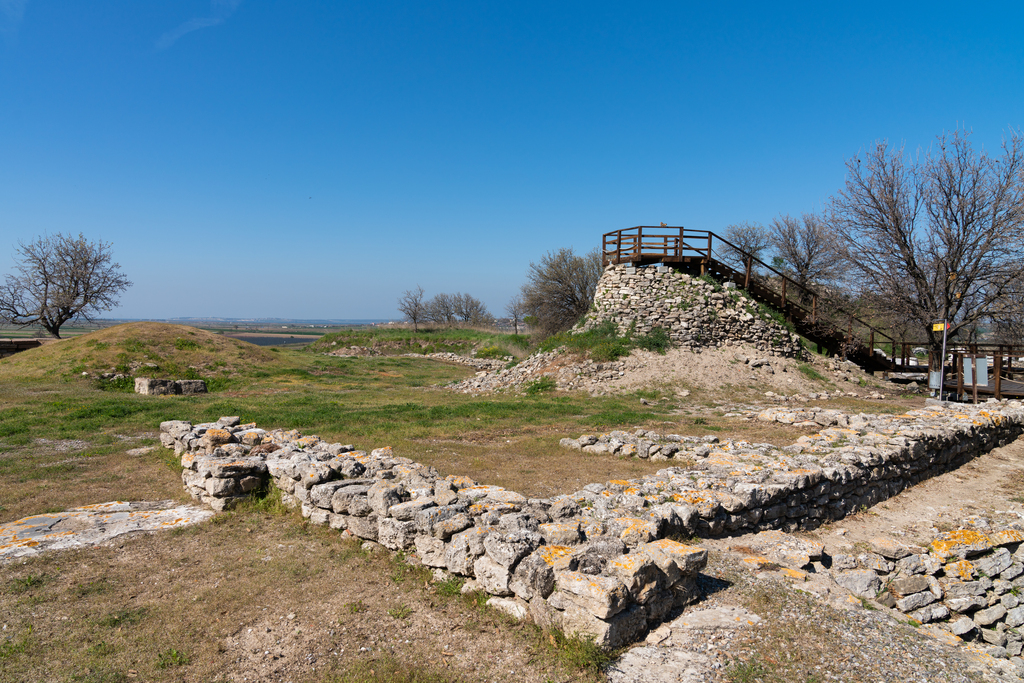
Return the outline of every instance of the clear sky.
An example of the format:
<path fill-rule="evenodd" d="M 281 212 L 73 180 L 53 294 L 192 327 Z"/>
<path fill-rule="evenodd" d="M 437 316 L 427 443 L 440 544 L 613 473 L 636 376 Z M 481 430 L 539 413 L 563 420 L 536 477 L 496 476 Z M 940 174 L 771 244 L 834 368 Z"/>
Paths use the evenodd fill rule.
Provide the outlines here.
<path fill-rule="evenodd" d="M 530 265 L 548 250 L 569 246 L 583 252 L 599 246 L 602 232 L 658 222 L 717 231 L 731 223 L 818 210 L 844 181 L 844 161 L 881 138 L 923 150 L 944 130 L 967 126 L 976 145 L 995 151 L 1005 131 L 1024 125 L 1024 3 L 1019 2 L 567 2 L 258 2 L 254 0 L 0 0 L 0 274 L 9 271 L 14 244 L 45 233 L 72 232 L 111 242 L 116 259 L 134 284 L 110 317 L 157 318 L 184 316 L 328 318 L 397 318 L 396 298 L 419 283 L 430 294 L 463 291 L 481 298 L 499 316 Z"/>

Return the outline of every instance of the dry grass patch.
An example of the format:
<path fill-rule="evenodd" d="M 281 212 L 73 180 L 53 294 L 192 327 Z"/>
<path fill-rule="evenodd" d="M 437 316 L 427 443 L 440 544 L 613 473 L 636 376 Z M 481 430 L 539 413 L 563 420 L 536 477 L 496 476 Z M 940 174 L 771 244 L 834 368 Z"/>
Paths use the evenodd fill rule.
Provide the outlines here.
<path fill-rule="evenodd" d="M 121 537 L 108 546 L 48 555 L 5 566 L 0 590 L 0 613 L 7 628 L 0 637 L 0 680 L 63 681 L 153 681 L 292 680 L 467 681 L 482 680 L 527 681 L 563 680 L 577 674 L 548 655 L 535 628 L 509 620 L 454 591 L 429 583 L 430 572 L 386 551 L 368 551 L 328 529 L 306 525 L 295 513 L 269 514 L 249 508 L 218 516 L 204 524 L 168 533 Z"/>

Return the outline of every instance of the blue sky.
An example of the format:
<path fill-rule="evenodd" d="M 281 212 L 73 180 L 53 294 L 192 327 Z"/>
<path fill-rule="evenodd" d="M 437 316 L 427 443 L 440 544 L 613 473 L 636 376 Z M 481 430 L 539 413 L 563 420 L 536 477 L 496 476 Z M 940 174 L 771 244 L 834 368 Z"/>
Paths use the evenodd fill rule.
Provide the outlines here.
<path fill-rule="evenodd" d="M 1024 4 L 1014 3 L 654 3 L 566 2 L 469 3 L 337 2 L 0 0 L 0 274 L 9 270 L 14 244 L 45 233 L 74 232 L 113 243 L 114 255 L 134 284 L 110 317 L 157 318 L 184 316 L 331 318 L 396 318 L 395 301 L 405 288 L 473 293 L 498 314 L 523 282 L 530 261 L 563 246 L 592 250 L 608 230 L 662 222 L 705 230 L 819 209 L 844 181 L 844 161 L 881 138 L 924 150 L 940 132 L 962 126 L 974 131 L 974 144 L 995 151 L 1004 133 L 1024 124 Z"/>

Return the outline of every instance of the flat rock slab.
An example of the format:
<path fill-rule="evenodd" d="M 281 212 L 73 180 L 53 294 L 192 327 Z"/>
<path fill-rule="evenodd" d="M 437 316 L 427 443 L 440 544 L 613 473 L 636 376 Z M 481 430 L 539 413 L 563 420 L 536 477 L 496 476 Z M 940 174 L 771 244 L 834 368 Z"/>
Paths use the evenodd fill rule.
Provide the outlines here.
<path fill-rule="evenodd" d="M 685 613 L 668 624 L 671 629 L 688 628 L 735 629 L 755 625 L 761 622 L 761 617 L 743 608 L 729 606 L 698 610 Z"/>
<path fill-rule="evenodd" d="M 126 533 L 174 528 L 201 522 L 213 516 L 212 510 L 189 505 L 176 505 L 174 501 L 142 502 L 123 502 L 116 501 L 85 506 L 62 512 L 36 515 L 0 525 L 0 562 L 38 554 L 47 551 L 96 545 Z"/>
<path fill-rule="evenodd" d="M 633 648 L 607 667 L 606 674 L 610 683 L 697 683 L 709 680 L 713 671 L 713 659 L 707 655 L 692 649 L 692 638 L 684 633 L 691 629 L 740 629 L 755 625 L 762 621 L 761 617 L 739 606 L 724 606 L 687 612 L 670 622 L 663 624 L 650 634 L 647 639 L 648 646 Z M 674 636 L 680 636 L 677 640 L 687 644 L 679 644 Z"/>
<path fill-rule="evenodd" d="M 639 647 L 631 650 L 607 667 L 606 673 L 609 683 L 702 683 L 706 681 L 711 670 L 711 660 L 707 655 L 678 648 Z"/>

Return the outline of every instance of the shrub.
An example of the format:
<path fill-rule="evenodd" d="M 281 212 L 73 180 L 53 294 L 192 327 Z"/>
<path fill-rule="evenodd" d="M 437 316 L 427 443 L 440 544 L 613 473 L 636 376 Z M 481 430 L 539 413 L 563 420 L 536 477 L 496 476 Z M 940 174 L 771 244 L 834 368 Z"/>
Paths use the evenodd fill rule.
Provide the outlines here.
<path fill-rule="evenodd" d="M 662 327 L 655 327 L 646 335 L 637 337 L 635 341 L 637 347 L 662 354 L 665 354 L 670 344 L 670 339 L 668 334 Z"/>
<path fill-rule="evenodd" d="M 527 395 L 536 395 L 544 392 L 553 391 L 556 387 L 556 382 L 552 377 L 544 376 L 526 385 L 524 390 Z"/>

